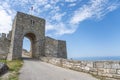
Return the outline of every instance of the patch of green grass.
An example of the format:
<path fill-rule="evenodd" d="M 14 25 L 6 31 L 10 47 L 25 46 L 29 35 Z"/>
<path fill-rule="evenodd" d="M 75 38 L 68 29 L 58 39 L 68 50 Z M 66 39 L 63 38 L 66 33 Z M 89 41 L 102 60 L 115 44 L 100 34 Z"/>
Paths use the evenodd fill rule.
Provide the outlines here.
<path fill-rule="evenodd" d="M 16 71 L 15 72 L 19 71 L 19 70 L 22 66 L 23 63 L 22 60 L 14 60 L 12 61 L 7 61 L 7 64 L 10 69 L 8 70 L 12 71 Z"/>
<path fill-rule="evenodd" d="M 0 60 L 0 62 L 7 63 L 7 61 L 5 60 Z"/>
<path fill-rule="evenodd" d="M 13 73 L 9 75 L 9 79 L 7 80 L 19 80 L 18 75 L 19 77 L 19 73 L 17 72 L 18 73 Z"/>
<path fill-rule="evenodd" d="M 9 72 L 12 74 L 9 75 L 9 79 L 7 80 L 18 80 L 19 71 L 23 64 L 23 61 L 21 60 L 11 60 L 13 61 L 0 60 L 0 62 L 3 62 L 7 64 L 9 68 Z"/>

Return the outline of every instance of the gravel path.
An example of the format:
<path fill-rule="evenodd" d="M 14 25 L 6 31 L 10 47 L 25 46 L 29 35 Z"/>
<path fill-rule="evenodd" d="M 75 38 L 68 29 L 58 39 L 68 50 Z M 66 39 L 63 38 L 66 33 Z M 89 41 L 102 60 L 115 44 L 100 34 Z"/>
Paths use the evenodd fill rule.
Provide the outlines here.
<path fill-rule="evenodd" d="M 67 69 L 66 69 L 52 65 L 44 62 L 33 60 L 26 60 L 28 59 L 24 60 L 24 64 L 21 70 L 20 69 L 20 73 L 19 80 L 99 80 L 95 78 L 88 74 L 84 73 L 71 70 Z"/>

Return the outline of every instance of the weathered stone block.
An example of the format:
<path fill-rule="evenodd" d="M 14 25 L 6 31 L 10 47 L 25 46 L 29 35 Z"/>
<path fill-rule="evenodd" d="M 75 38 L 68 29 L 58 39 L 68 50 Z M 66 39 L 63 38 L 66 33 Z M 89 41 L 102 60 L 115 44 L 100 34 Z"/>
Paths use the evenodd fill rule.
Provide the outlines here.
<path fill-rule="evenodd" d="M 116 74 L 116 72 L 117 74 L 116 69 L 104 69 L 104 72 L 110 74 Z"/>
<path fill-rule="evenodd" d="M 97 72 L 99 70 L 96 68 L 90 68 L 90 71 L 93 72 Z"/>
<path fill-rule="evenodd" d="M 115 63 L 111 64 L 113 69 L 120 69 L 120 64 L 117 62 L 113 62 Z"/>
<path fill-rule="evenodd" d="M 113 77 L 114 78 L 118 80 L 120 80 L 120 75 L 114 74 Z"/>
<path fill-rule="evenodd" d="M 85 61 L 81 61 L 81 65 L 83 66 L 86 66 L 87 64 L 87 62 Z"/>
<path fill-rule="evenodd" d="M 120 76 L 120 69 L 118 69 L 117 71 L 117 75 L 118 73 Z"/>
<path fill-rule="evenodd" d="M 103 74 L 103 76 L 110 77 L 112 78 L 114 76 L 111 74 Z"/>
<path fill-rule="evenodd" d="M 93 62 L 87 62 L 87 65 L 86 66 L 93 68 Z"/>
<path fill-rule="evenodd" d="M 108 68 L 106 69 L 110 68 L 108 69 L 112 68 L 112 65 L 110 65 L 114 62 L 111 62 L 107 61 L 109 62 L 104 62 L 104 68 Z"/>
<path fill-rule="evenodd" d="M 99 73 L 95 72 L 90 71 L 89 73 L 95 75 L 99 75 L 97 74 Z"/>
<path fill-rule="evenodd" d="M 98 72 L 103 74 L 104 72 L 105 74 L 105 69 L 103 68 L 98 68 L 97 70 Z"/>
<path fill-rule="evenodd" d="M 112 78 L 114 76 L 111 74 L 105 74 L 98 72 L 98 74 L 99 76 L 108 77 Z"/>
<path fill-rule="evenodd" d="M 103 62 L 95 62 L 94 65 L 95 68 L 104 68 L 104 66 Z"/>

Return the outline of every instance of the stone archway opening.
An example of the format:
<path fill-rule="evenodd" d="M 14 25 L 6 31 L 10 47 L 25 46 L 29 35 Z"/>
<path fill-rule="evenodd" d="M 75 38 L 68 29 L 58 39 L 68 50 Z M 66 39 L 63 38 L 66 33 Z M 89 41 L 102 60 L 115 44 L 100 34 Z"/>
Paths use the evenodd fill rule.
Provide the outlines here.
<path fill-rule="evenodd" d="M 26 35 L 25 33 L 23 40 L 22 53 L 22 58 L 33 58 L 34 57 L 35 49 L 36 43 L 35 45 L 36 41 L 36 38 L 34 34 L 32 33 L 27 33 Z"/>
<path fill-rule="evenodd" d="M 27 58 L 31 58 L 32 57 L 31 54 L 31 42 L 29 38 L 25 37 L 24 37 L 23 41 L 22 52 L 22 57 L 25 58 L 26 57 Z"/>

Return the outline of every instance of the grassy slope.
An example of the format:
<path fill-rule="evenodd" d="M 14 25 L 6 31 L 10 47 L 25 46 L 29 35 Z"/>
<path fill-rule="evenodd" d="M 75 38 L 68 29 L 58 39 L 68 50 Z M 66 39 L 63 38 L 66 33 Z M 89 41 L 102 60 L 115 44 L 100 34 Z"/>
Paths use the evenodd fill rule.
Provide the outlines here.
<path fill-rule="evenodd" d="M 12 61 L 0 60 L 0 62 L 3 62 L 7 64 L 8 65 L 10 74 L 8 79 L 6 80 L 18 80 L 19 71 L 23 64 L 23 61 L 21 60 L 14 60 Z M 0 80 L 2 80 L 1 78 Z M 3 80 L 4 80 L 4 79 L 3 78 Z"/>

